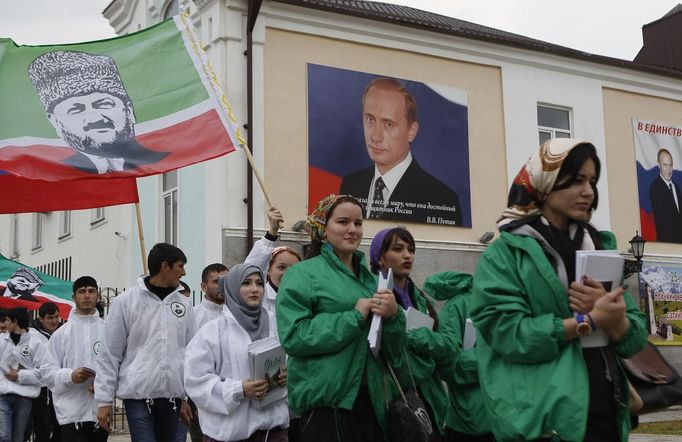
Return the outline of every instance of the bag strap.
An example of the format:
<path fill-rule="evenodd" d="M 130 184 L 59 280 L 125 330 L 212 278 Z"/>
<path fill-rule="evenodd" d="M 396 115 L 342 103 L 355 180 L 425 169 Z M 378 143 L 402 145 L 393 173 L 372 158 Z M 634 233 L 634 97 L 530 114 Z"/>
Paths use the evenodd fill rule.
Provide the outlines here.
<path fill-rule="evenodd" d="M 403 401 L 407 403 L 406 397 L 396 376 L 391 366 L 387 361 L 386 366 L 387 366 L 389 371 L 398 391 L 399 391 L 401 397 L 402 397 Z"/>

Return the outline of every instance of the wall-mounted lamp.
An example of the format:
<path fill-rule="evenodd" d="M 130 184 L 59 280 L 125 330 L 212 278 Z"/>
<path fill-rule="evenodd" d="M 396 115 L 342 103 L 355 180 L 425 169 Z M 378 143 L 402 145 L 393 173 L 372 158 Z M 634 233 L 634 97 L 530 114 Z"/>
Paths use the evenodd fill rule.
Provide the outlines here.
<path fill-rule="evenodd" d="M 641 272 L 642 268 L 642 259 L 644 255 L 644 250 L 646 241 L 639 234 L 636 230 L 636 235 L 629 241 L 634 260 L 626 259 L 624 263 L 624 278 L 629 278 L 632 274 Z"/>
<path fill-rule="evenodd" d="M 493 240 L 495 235 L 494 232 L 487 231 L 478 240 L 479 243 L 484 244 L 488 244 Z"/>

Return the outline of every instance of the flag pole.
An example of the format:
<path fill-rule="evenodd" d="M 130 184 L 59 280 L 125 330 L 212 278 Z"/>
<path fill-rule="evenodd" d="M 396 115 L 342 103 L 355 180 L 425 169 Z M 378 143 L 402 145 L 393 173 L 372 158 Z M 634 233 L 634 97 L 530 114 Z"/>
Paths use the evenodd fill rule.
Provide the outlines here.
<path fill-rule="evenodd" d="M 148 275 L 149 272 L 148 269 L 146 257 L 144 236 L 142 226 L 142 222 L 140 206 L 139 202 L 136 202 L 135 204 L 138 229 L 138 234 L 140 242 L 140 249 L 142 258 L 143 270 L 143 275 Z"/>
<path fill-rule="evenodd" d="M 199 58 L 207 78 L 213 87 L 213 91 L 223 110 L 228 120 L 233 127 L 234 135 L 232 139 L 237 141 L 239 145 L 244 151 L 248 161 L 262 191 L 267 204 L 270 208 L 273 207 L 272 200 L 262 177 L 259 172 L 249 147 L 241 135 L 237 123 L 218 78 L 210 63 L 190 18 L 188 10 L 184 10 L 179 15 L 180 19 L 184 24 L 188 33 L 188 37 L 192 43 L 192 47 L 195 53 Z M 251 6 L 249 1 L 249 8 Z M 280 228 L 282 224 L 280 221 Z"/>

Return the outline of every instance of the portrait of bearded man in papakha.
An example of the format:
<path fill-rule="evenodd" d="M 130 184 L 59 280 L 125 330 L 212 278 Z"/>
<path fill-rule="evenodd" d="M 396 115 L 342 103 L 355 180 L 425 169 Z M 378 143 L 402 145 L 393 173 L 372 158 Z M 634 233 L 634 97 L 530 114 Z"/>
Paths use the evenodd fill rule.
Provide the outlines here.
<path fill-rule="evenodd" d="M 26 267 L 18 267 L 6 282 L 6 287 L 0 287 L 0 296 L 29 301 L 38 301 L 33 295 L 45 282 L 31 269 Z"/>
<path fill-rule="evenodd" d="M 118 68 L 113 58 L 106 55 L 97 55 L 75 51 L 51 51 L 36 57 L 28 68 L 28 74 L 46 111 L 47 117 L 59 136 L 74 150 L 74 154 L 65 160 L 68 165 L 89 173 L 99 174 L 131 170 L 141 165 L 155 163 L 164 158 L 169 153 L 150 150 L 139 144 L 135 138 L 135 118 L 133 104 L 122 81 Z"/>

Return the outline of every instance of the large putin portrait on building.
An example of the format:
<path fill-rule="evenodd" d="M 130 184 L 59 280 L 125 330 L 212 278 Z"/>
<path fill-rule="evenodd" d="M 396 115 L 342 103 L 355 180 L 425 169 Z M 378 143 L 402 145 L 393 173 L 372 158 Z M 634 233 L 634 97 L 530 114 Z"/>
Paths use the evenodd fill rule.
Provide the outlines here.
<path fill-rule="evenodd" d="M 675 243 L 682 243 L 682 173 L 679 168 L 682 163 L 682 128 L 662 122 L 644 121 L 633 119 L 633 130 L 637 167 L 641 230 L 643 238 L 648 241 Z"/>
<path fill-rule="evenodd" d="M 362 202 L 365 218 L 459 227 L 471 227 L 467 99 L 466 90 L 430 84 L 382 75 L 308 64 L 308 87 L 309 209 L 314 207 L 318 200 L 330 193 L 350 194 Z"/>

